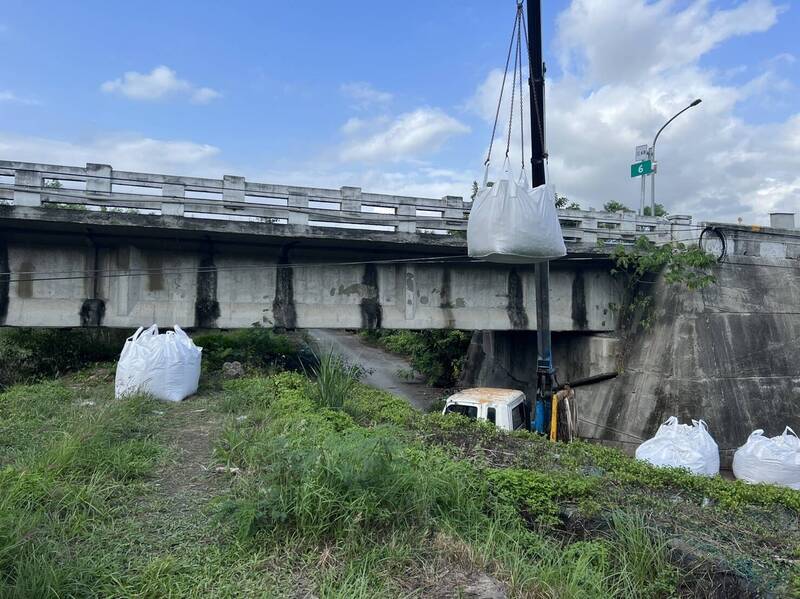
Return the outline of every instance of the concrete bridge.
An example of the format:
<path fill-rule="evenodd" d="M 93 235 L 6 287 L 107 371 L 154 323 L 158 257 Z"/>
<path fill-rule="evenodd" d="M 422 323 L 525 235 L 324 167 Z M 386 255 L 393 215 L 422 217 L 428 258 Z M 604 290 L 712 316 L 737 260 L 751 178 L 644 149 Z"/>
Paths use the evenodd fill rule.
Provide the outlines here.
<path fill-rule="evenodd" d="M 192 327 L 248 327 L 256 324 L 289 328 L 451 328 L 497 330 L 535 330 L 534 270 L 532 266 L 511 267 L 468 260 L 465 233 L 469 205 L 459 197 L 422 198 L 366 193 L 352 186 L 334 190 L 255 183 L 233 176 L 213 179 L 118 171 L 107 165 L 93 164 L 79 167 L 0 161 L 0 324 L 8 326 L 86 326 L 133 327 L 154 322 Z M 692 236 L 691 218 L 656 219 L 628 214 L 561 210 L 560 217 L 569 255 L 552 263 L 551 308 L 553 331 L 611 332 L 618 326 L 611 305 L 620 303 L 620 284 L 610 275 L 609 250 L 617 243 L 630 244 L 642 233 L 661 243 Z"/>

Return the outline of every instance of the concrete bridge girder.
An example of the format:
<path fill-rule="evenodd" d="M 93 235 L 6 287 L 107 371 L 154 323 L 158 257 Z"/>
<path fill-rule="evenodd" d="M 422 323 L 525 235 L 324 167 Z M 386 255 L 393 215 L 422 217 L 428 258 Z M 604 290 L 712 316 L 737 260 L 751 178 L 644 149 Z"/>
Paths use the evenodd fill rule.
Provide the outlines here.
<path fill-rule="evenodd" d="M 258 325 L 292 328 L 451 328 L 497 330 L 535 330 L 534 267 L 468 263 L 457 258 L 447 263 L 390 263 L 346 249 L 292 247 L 288 245 L 243 246 L 197 242 L 190 247 L 165 240 L 100 242 L 78 237 L 58 240 L 5 240 L 10 276 L 3 325 L 66 327 L 92 325 L 126 328 L 149 324 L 234 328 Z M 618 321 L 610 305 L 621 302 L 621 284 L 610 275 L 606 259 L 555 262 L 552 266 L 551 301 L 553 331 L 613 331 Z"/>

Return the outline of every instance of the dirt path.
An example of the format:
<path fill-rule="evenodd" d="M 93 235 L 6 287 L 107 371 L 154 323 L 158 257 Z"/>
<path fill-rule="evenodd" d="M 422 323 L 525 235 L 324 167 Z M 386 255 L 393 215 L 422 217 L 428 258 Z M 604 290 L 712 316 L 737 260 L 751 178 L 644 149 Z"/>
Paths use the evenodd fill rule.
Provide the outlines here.
<path fill-rule="evenodd" d="M 193 401 L 191 399 L 175 407 L 164 415 L 166 425 L 160 434 L 169 448 L 171 459 L 159 470 L 156 481 L 162 494 L 168 497 L 180 497 L 182 506 L 196 505 L 214 494 L 213 489 L 218 486 L 220 479 L 210 468 L 213 449 L 213 441 L 218 434 L 222 425 L 220 416 L 205 407 L 206 401 Z"/>
<path fill-rule="evenodd" d="M 428 386 L 419 378 L 408 380 L 398 373 L 411 372 L 411 366 L 407 360 L 374 346 L 366 344 L 359 335 L 339 330 L 313 329 L 308 331 L 309 336 L 321 352 L 326 352 L 331 348 L 349 361 L 362 365 L 369 373 L 364 380 L 365 384 L 390 392 L 405 399 L 418 410 L 427 411 L 436 399 L 441 397 L 443 391 Z"/>

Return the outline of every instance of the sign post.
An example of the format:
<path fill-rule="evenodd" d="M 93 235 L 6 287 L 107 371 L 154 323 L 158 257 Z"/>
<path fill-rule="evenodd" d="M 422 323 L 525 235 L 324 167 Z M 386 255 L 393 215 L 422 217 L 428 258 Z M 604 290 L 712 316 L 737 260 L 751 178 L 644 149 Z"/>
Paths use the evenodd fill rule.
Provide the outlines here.
<path fill-rule="evenodd" d="M 643 172 L 641 175 L 637 173 L 635 176 L 632 168 L 632 177 L 641 176 L 641 190 L 639 216 L 644 214 L 644 208 L 646 200 L 646 176 Z M 639 163 L 648 160 L 650 150 L 648 144 L 646 144 L 636 146 L 635 151 L 635 163 Z"/>

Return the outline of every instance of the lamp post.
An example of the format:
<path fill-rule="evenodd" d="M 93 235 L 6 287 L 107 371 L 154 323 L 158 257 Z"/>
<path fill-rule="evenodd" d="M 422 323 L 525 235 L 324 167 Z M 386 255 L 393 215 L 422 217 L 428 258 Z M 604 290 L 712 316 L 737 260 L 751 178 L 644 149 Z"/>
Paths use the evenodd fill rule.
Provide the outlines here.
<path fill-rule="evenodd" d="M 662 131 L 673 121 L 684 112 L 700 104 L 702 100 L 698 98 L 693 101 L 687 106 L 670 118 L 658 131 L 655 137 L 652 145 L 650 149 L 650 159 L 652 162 L 654 167 L 656 166 L 655 151 L 657 141 Z M 656 170 L 651 175 L 651 217 L 655 217 L 655 178 Z"/>

